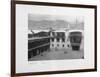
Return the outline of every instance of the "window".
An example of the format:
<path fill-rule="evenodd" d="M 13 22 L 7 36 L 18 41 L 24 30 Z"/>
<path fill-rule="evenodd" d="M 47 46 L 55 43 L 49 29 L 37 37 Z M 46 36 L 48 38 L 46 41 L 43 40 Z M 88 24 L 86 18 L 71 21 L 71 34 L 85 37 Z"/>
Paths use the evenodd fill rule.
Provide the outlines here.
<path fill-rule="evenodd" d="M 65 42 L 65 38 L 62 38 L 62 42 Z"/>
<path fill-rule="evenodd" d="M 64 38 L 65 37 L 65 33 L 63 32 L 57 32 L 57 37 L 61 37 L 59 38 L 63 37 Z"/>
<path fill-rule="evenodd" d="M 52 32 L 52 35 L 55 36 L 55 34 L 56 33 Z"/>
<path fill-rule="evenodd" d="M 52 38 L 52 43 L 54 40 L 54 38 Z"/>
<path fill-rule="evenodd" d="M 59 44 L 57 44 L 57 47 L 59 47 Z"/>
<path fill-rule="evenodd" d="M 57 38 L 57 42 L 61 41 L 59 40 L 61 39 Z"/>
<path fill-rule="evenodd" d="M 69 47 L 69 45 L 66 46 Z"/>
<path fill-rule="evenodd" d="M 61 46 L 64 47 L 64 44 Z"/>

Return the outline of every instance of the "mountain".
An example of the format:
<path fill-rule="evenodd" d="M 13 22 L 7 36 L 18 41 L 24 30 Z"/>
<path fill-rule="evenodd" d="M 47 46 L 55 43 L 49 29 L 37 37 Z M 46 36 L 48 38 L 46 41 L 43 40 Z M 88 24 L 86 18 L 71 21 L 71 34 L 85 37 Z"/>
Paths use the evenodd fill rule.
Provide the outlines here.
<path fill-rule="evenodd" d="M 47 20 L 35 21 L 29 20 L 28 23 L 28 28 L 30 29 L 34 29 L 32 30 L 37 29 L 46 29 L 51 27 L 55 29 L 60 28 L 67 28 L 68 23 L 62 20 L 55 20 L 57 21 Z"/>
<path fill-rule="evenodd" d="M 67 29 L 68 28 L 68 24 L 69 25 L 71 29 L 76 29 L 74 28 L 79 29 L 84 29 L 84 23 L 76 23 L 78 24 L 74 23 L 70 23 L 66 21 L 62 20 L 43 20 L 37 21 L 39 20 L 35 21 L 37 20 L 28 20 L 28 28 L 29 30 L 33 30 L 38 29 L 36 30 L 41 29 L 47 29 L 51 28 L 56 29 L 62 28 Z"/>

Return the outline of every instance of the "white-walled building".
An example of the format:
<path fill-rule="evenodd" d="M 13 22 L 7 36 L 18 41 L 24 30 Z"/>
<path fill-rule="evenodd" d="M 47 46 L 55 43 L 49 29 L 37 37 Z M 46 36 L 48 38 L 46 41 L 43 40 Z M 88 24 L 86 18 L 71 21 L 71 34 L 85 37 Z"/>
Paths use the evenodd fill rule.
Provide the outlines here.
<path fill-rule="evenodd" d="M 50 43 L 50 48 L 53 49 L 57 48 L 58 49 L 63 49 L 61 48 L 66 49 L 68 46 L 69 48 L 69 43 L 68 42 L 70 41 L 67 40 L 68 34 L 68 32 L 64 30 L 54 30 L 56 31 L 52 31 L 50 35 L 51 36 Z"/>
<path fill-rule="evenodd" d="M 84 43 L 83 40 L 84 42 L 84 37 L 83 30 L 54 30 L 56 31 L 52 31 L 50 34 L 51 39 L 50 40 L 50 49 L 54 50 L 52 49 L 56 50 L 54 49 L 66 49 L 71 47 L 71 45 L 70 41 L 69 36 L 71 32 L 81 32 L 82 34 L 82 40 L 80 48 L 83 48 L 84 47 Z"/>

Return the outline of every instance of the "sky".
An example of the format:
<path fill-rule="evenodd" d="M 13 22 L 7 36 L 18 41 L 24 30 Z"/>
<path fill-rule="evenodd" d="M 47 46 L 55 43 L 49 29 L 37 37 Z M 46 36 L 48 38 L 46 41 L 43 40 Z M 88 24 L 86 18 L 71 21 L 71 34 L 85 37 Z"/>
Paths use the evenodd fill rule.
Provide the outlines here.
<path fill-rule="evenodd" d="M 72 27 L 75 28 L 73 27 L 80 28 L 84 25 L 80 24 L 80 23 L 84 23 L 84 17 L 82 16 L 74 16 L 60 15 L 52 15 L 48 14 L 50 15 L 44 14 L 46 15 L 41 14 L 43 15 L 39 14 L 28 14 L 28 28 L 29 30 L 33 30 L 48 29 L 52 28 L 55 29 L 68 29 L 68 26 Z M 79 25 L 76 26 L 75 23 L 76 25 L 76 21 Z"/>
<path fill-rule="evenodd" d="M 62 20 L 72 23 L 76 22 L 76 20 L 79 22 L 83 22 L 84 21 L 84 17 L 82 16 L 74 16 L 60 15 L 48 15 L 34 14 L 29 14 L 28 16 L 29 20 L 34 20 L 32 21 L 36 20 L 34 21 L 47 20 Z"/>

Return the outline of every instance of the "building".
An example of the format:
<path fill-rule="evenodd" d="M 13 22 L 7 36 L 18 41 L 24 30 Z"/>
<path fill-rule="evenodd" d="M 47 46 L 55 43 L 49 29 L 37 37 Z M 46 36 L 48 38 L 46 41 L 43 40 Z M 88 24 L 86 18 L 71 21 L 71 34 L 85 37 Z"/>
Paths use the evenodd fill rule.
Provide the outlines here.
<path fill-rule="evenodd" d="M 66 30 L 68 31 L 64 30 L 54 30 L 56 31 L 52 31 L 50 34 L 51 38 L 50 39 L 50 49 L 53 50 L 60 50 L 70 48 L 73 46 L 73 43 L 70 41 L 73 40 L 74 40 L 75 48 L 77 48 L 76 45 L 80 45 L 81 44 L 80 48 L 81 47 L 85 46 L 83 45 L 83 41 L 84 37 L 83 30 Z M 77 41 L 77 39 L 80 39 L 81 42 L 81 38 L 81 37 L 78 36 L 82 36 L 82 43 L 80 42 L 79 44 Z M 70 37 L 70 35 L 73 31 L 74 34 L 72 39 Z M 77 32 L 82 33 L 82 35 L 77 36 L 77 34 L 76 36 Z M 76 41 L 75 42 L 75 40 L 76 40 Z"/>
<path fill-rule="evenodd" d="M 81 47 L 81 49 L 84 48 L 84 37 L 83 30 L 69 30 L 65 29 L 67 30 L 53 30 L 48 32 L 44 32 L 42 31 L 37 33 L 31 34 L 29 34 L 33 36 L 30 38 L 29 36 L 28 41 L 28 58 L 30 58 L 40 54 L 45 51 L 45 52 L 50 51 L 57 51 L 62 50 L 62 51 L 67 49 L 70 48 L 74 50 L 79 50 Z"/>
<path fill-rule="evenodd" d="M 65 49 L 69 47 L 69 43 L 70 43 L 67 38 L 68 38 L 68 32 L 64 30 L 54 30 L 56 31 L 52 31 L 50 35 L 51 36 L 50 43 L 50 49 Z"/>
<path fill-rule="evenodd" d="M 49 32 L 39 31 L 41 32 L 34 33 L 33 31 L 29 31 L 28 36 L 28 60 L 33 57 L 40 54 L 45 51 L 48 51 L 50 48 L 50 41 Z"/>

